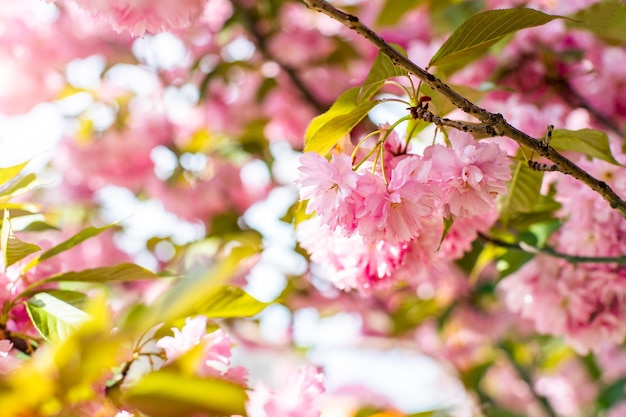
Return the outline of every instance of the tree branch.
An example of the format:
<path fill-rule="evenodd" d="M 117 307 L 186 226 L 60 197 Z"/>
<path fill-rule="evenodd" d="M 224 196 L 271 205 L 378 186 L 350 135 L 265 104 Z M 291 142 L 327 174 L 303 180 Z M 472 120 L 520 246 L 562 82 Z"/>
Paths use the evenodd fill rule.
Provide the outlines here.
<path fill-rule="evenodd" d="M 242 4 L 237 0 L 233 0 L 234 6 L 240 11 L 246 27 L 254 39 L 256 45 L 260 53 L 269 60 L 275 62 L 289 78 L 294 86 L 304 97 L 314 109 L 320 113 L 326 111 L 327 107 L 319 99 L 313 95 L 311 91 L 300 77 L 296 69 L 276 58 L 269 50 L 266 37 L 258 28 L 258 17 L 246 6 Z"/>
<path fill-rule="evenodd" d="M 533 382 L 532 377 L 526 369 L 522 367 L 518 361 L 515 358 L 511 349 L 505 342 L 499 344 L 499 347 L 520 378 L 525 382 L 534 398 L 535 398 L 548 416 L 552 417 L 556 417 L 558 416 L 547 398 L 536 391 Z"/>
<path fill-rule="evenodd" d="M 430 112 L 427 105 L 424 106 L 420 106 L 410 107 L 411 116 L 415 119 L 420 119 L 440 127 L 450 127 L 461 131 L 470 133 L 476 137 L 480 137 L 482 138 L 495 136 L 492 129 L 489 125 L 466 122 L 448 119 L 449 118 L 443 118 Z"/>
<path fill-rule="evenodd" d="M 301 0 L 311 9 L 323 13 L 356 32 L 374 45 L 396 65 L 414 75 L 431 88 L 439 92 L 458 108 L 468 114 L 473 116 L 491 128 L 496 136 L 505 136 L 534 151 L 540 156 L 544 157 L 551 161 L 561 173 L 570 175 L 584 183 L 599 194 L 609 203 L 611 207 L 617 210 L 626 218 L 626 201 L 622 200 L 604 181 L 599 180 L 588 173 L 543 141 L 532 137 L 509 124 L 500 113 L 492 113 L 480 107 L 458 93 L 438 78 L 415 64 L 403 55 L 369 27 L 361 23 L 356 16 L 343 12 L 323 0 Z"/>
<path fill-rule="evenodd" d="M 482 233 L 478 233 L 479 237 L 484 241 L 499 247 L 520 251 L 536 255 L 545 255 L 566 260 L 571 263 L 610 263 L 622 265 L 626 264 L 626 256 L 610 257 L 593 257 L 565 254 L 548 247 L 539 248 L 522 242 L 518 243 L 511 243 L 486 235 Z"/>

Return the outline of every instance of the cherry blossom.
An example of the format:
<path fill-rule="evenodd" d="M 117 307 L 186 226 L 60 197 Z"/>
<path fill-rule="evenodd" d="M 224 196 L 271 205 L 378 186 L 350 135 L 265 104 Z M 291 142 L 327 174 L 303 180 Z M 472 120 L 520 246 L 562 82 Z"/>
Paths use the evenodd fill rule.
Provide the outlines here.
<path fill-rule="evenodd" d="M 270 417 L 274 416 L 295 417 L 320 417 L 320 396 L 324 393 L 323 376 L 319 370 L 310 366 L 298 369 L 288 377 L 283 386 L 277 390 L 270 390 L 264 383 L 259 383 L 251 393 L 246 408 L 250 417 Z"/>

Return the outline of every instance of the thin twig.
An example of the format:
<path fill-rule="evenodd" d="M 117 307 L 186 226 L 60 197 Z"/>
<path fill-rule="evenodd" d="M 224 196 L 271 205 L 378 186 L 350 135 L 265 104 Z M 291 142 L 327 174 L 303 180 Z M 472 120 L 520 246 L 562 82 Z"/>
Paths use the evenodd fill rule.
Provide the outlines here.
<path fill-rule="evenodd" d="M 527 385 L 531 393 L 541 406 L 548 416 L 553 417 L 557 417 L 557 414 L 546 397 L 540 394 L 535 390 L 531 375 L 529 374 L 527 370 L 520 365 L 513 355 L 509 347 L 504 343 L 500 343 L 499 346 L 504 355 L 515 370 L 518 375 Z"/>
<path fill-rule="evenodd" d="M 479 232 L 479 237 L 485 242 L 508 249 L 520 251 L 536 255 L 545 255 L 566 260 L 571 263 L 610 263 L 622 265 L 626 264 L 626 256 L 612 257 L 595 257 L 581 256 L 561 253 L 549 247 L 545 247 L 539 248 L 523 242 L 517 243 L 511 243 L 480 233 Z"/>
<path fill-rule="evenodd" d="M 233 3 L 242 16 L 245 24 L 249 32 L 253 37 L 256 45 L 260 53 L 269 60 L 274 61 L 289 78 L 294 86 L 317 112 L 321 113 L 327 110 L 327 107 L 314 95 L 301 78 L 296 69 L 278 59 L 269 50 L 267 43 L 266 35 L 261 32 L 258 28 L 259 18 L 248 7 L 243 5 L 238 0 L 233 0 Z"/>
<path fill-rule="evenodd" d="M 607 129 L 611 131 L 621 138 L 624 134 L 620 128 L 616 123 L 593 106 L 582 96 L 571 85 L 566 79 L 560 77 L 557 79 L 548 79 L 547 81 L 565 102 L 573 108 L 583 108 L 594 118 Z"/>
<path fill-rule="evenodd" d="M 588 173 L 540 139 L 534 138 L 511 125 L 498 113 L 492 113 L 480 107 L 458 93 L 438 78 L 420 67 L 407 58 L 366 25 L 362 24 L 356 16 L 343 12 L 323 0 L 302 0 L 311 9 L 323 13 L 356 32 L 374 45 L 396 65 L 414 75 L 434 90 L 439 92 L 458 108 L 468 114 L 473 116 L 492 129 L 496 136 L 506 136 L 520 144 L 535 151 L 538 155 L 546 158 L 556 165 L 560 172 L 572 176 L 585 184 L 598 193 L 609 203 L 611 207 L 617 210 L 626 218 L 626 201 L 622 200 L 604 181 L 599 180 Z"/>

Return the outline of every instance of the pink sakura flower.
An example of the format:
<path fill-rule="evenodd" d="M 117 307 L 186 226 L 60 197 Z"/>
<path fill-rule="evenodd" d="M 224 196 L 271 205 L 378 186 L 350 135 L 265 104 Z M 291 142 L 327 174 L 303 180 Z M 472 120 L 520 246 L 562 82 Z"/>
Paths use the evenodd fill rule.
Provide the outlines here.
<path fill-rule="evenodd" d="M 596 193 L 584 186 L 578 181 L 567 176 L 558 176 L 557 181 L 557 193 L 556 198 L 562 205 L 560 216 L 564 218 L 563 226 L 553 238 L 557 249 L 565 253 L 586 256 L 620 256 L 626 252 L 626 220 Z M 598 160 L 589 161 L 581 160 L 576 162 L 590 174 L 602 179 L 619 194 L 623 195 L 626 191 L 626 184 L 623 179 L 623 172 L 620 168 Z"/>
<path fill-rule="evenodd" d="M 96 0 L 73 0 L 77 5 L 108 22 L 118 32 L 128 31 L 132 36 L 143 36 L 146 32 L 155 33 L 173 29 L 178 29 L 188 26 L 192 20 L 200 16 L 207 0 L 161 0 L 156 2 L 149 0 L 116 0 L 112 1 Z"/>
<path fill-rule="evenodd" d="M 248 402 L 246 407 L 249 417 L 320 417 L 320 397 L 324 393 L 323 376 L 319 370 L 310 366 L 300 368 L 288 378 L 283 387 L 278 390 L 273 391 L 261 383 L 250 393 Z"/>
<path fill-rule="evenodd" d="M 564 261 L 544 256 L 538 256 L 514 274 L 510 275 L 501 282 L 500 287 L 504 292 L 508 308 L 531 320 L 539 332 L 564 337 L 567 343 L 582 354 L 602 348 L 604 343 L 613 344 L 621 343 L 626 335 L 626 272 L 625 268 L 584 264 L 575 266 Z"/>
<path fill-rule="evenodd" d="M 0 340 L 0 374 L 6 374 L 12 371 L 20 365 L 22 361 L 16 357 L 10 354 L 13 348 L 13 343 L 6 339 L 2 339 L 4 340 Z"/>
<path fill-rule="evenodd" d="M 426 164 L 417 156 L 403 158 L 392 170 L 390 182 L 386 187 L 381 177 L 365 172 L 359 176 L 358 190 L 363 196 L 363 204 L 357 212 L 359 232 L 367 243 L 374 243 L 380 241 L 384 241 L 391 244 L 409 241 L 418 236 L 421 229 L 421 223 L 423 219 L 430 219 L 435 207 L 436 188 L 428 184 Z"/>
<path fill-rule="evenodd" d="M 583 411 L 595 400 L 598 394 L 598 387 L 590 377 L 589 372 L 580 360 L 572 359 L 561 365 L 557 371 L 550 374 L 539 377 L 535 383 L 535 390 L 549 400 L 552 406 L 559 415 L 570 416 L 581 415 Z"/>
<path fill-rule="evenodd" d="M 227 334 L 219 329 L 207 335 L 206 330 L 207 319 L 203 316 L 199 316 L 192 319 L 187 317 L 185 326 L 180 330 L 176 328 L 172 328 L 174 336 L 166 336 L 158 340 L 156 345 L 165 350 L 168 362 L 171 362 L 199 344 L 204 344 L 204 354 L 203 363 L 198 371 L 198 375 L 220 377 L 224 377 L 236 383 L 245 384 L 247 376 L 247 371 L 241 367 L 230 367 L 231 346 L 231 342 Z"/>
<path fill-rule="evenodd" d="M 352 234 L 356 228 L 355 212 L 356 208 L 353 198 L 353 193 L 357 186 L 357 175 L 352 169 L 352 162 L 349 156 L 343 154 L 333 155 L 332 160 L 328 161 L 315 152 L 308 152 L 303 154 L 301 158 L 300 176 L 297 182 L 300 186 L 300 199 L 309 201 L 307 207 L 307 214 L 317 212 L 323 224 L 327 224 L 333 230 L 340 226 L 344 231 L 346 235 Z"/>
<path fill-rule="evenodd" d="M 165 350 L 168 361 L 172 361 L 185 353 L 200 343 L 202 339 L 206 334 L 207 319 L 203 316 L 199 316 L 194 318 L 187 318 L 185 325 L 180 331 L 178 328 L 171 328 L 175 336 L 166 336 L 162 338 L 157 342 L 157 346 Z"/>
<path fill-rule="evenodd" d="M 468 217 L 489 213 L 493 208 L 496 195 L 507 193 L 506 183 L 511 177 L 508 156 L 494 143 L 475 142 L 471 137 L 457 137 L 458 140 L 454 149 L 450 149 L 436 144 L 426 151 L 426 155 L 432 159 L 433 167 L 445 190 L 444 214 L 456 217 Z M 450 140 L 454 139 L 452 134 Z"/>
<path fill-rule="evenodd" d="M 325 269 L 325 275 L 338 289 L 345 290 L 357 289 L 361 293 L 365 295 L 370 294 L 373 289 L 391 285 L 396 281 L 395 277 L 398 270 L 403 264 L 409 248 L 409 244 L 391 244 L 383 241 L 368 245 L 358 233 L 349 237 L 343 236 L 339 230 L 332 231 L 327 225 L 320 224 L 318 217 L 299 223 L 297 231 L 298 239 L 303 248 L 311 254 L 311 260 Z"/>

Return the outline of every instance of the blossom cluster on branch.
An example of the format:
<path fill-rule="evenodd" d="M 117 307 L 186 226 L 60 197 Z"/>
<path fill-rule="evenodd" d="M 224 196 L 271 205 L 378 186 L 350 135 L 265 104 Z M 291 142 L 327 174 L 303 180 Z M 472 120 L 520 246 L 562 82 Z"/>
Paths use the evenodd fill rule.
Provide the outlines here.
<path fill-rule="evenodd" d="M 626 4 L 613 0 L 444 0 L 433 2 L 286 0 L 0 0 L 0 397 L 0 414 L 11 416 L 94 416 L 407 417 L 427 415 L 621 416 L 626 405 L 626 207 L 625 84 Z M 429 364 L 407 377 L 401 375 L 426 356 Z M 400 353 L 400 366 L 376 366 Z"/>

